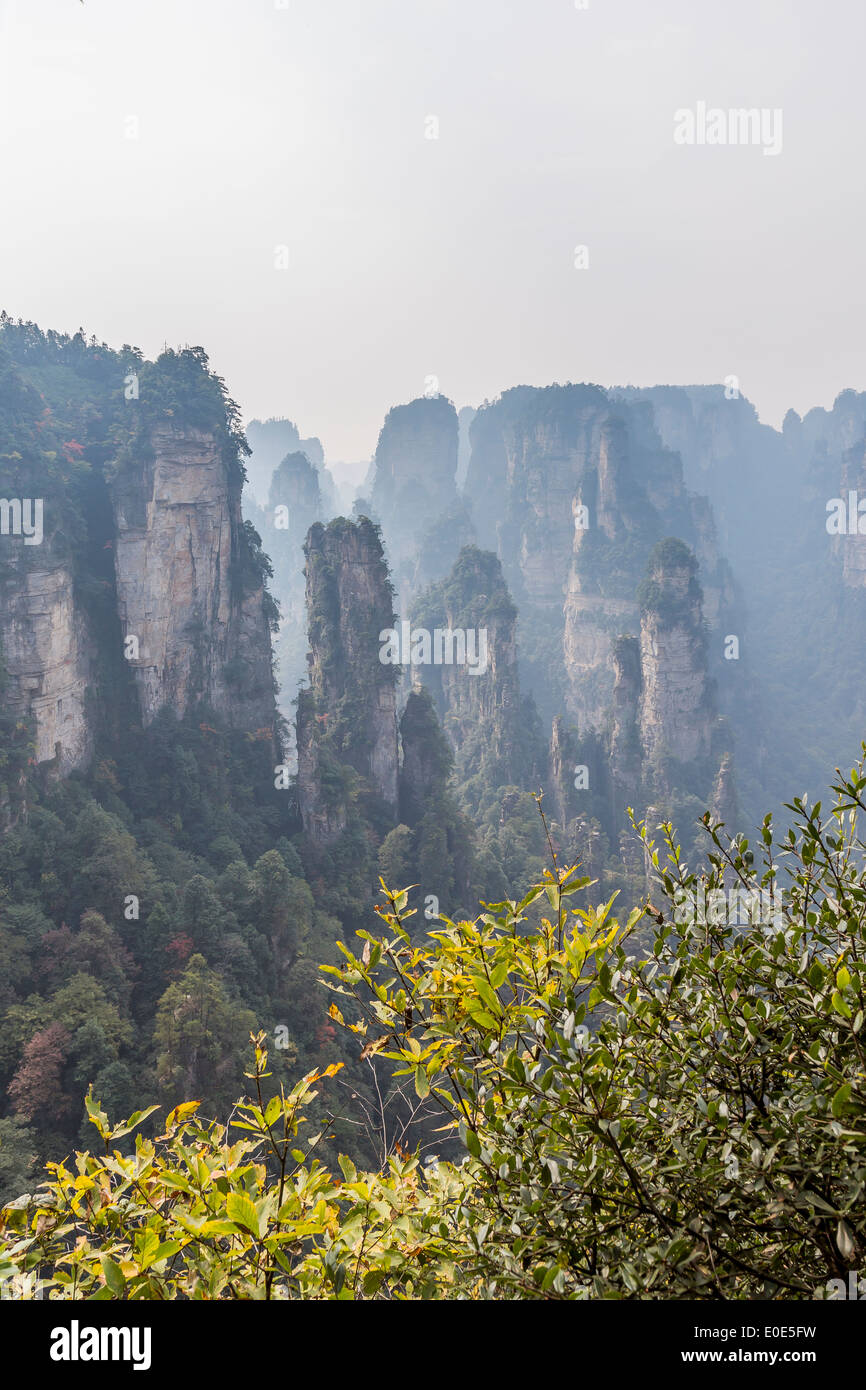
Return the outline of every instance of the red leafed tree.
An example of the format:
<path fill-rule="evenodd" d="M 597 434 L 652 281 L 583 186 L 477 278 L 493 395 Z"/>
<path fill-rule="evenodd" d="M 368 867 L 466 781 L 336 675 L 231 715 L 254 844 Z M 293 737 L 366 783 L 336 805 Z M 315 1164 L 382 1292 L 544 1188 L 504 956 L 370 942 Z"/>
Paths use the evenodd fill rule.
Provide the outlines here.
<path fill-rule="evenodd" d="M 57 1122 L 68 1110 L 69 1102 L 61 1088 L 61 1076 L 71 1040 L 66 1028 L 56 1021 L 35 1034 L 25 1047 L 21 1062 L 7 1090 L 16 1114 L 28 1122 L 40 1116 Z"/>
<path fill-rule="evenodd" d="M 181 933 L 173 938 L 167 945 L 165 949 L 171 960 L 170 977 L 176 976 L 184 967 L 194 948 L 194 941 L 189 935 Z"/>

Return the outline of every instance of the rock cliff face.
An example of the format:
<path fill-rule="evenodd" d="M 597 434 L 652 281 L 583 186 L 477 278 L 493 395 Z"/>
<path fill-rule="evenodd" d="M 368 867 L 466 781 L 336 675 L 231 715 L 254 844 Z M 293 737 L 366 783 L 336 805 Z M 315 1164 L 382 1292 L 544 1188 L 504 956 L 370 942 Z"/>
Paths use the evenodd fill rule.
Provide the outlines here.
<path fill-rule="evenodd" d="M 302 451 L 287 454 L 273 473 L 267 505 L 259 519 L 263 543 L 273 565 L 272 591 L 280 606 L 280 620 L 275 645 L 281 714 L 288 721 L 294 721 L 293 702 L 300 684 L 305 683 L 307 670 L 306 657 L 307 646 L 304 566 L 304 547 L 310 527 L 317 521 L 324 521 L 328 513 L 321 489 L 322 474 Z M 294 749 L 288 749 L 289 762 L 294 765 Z"/>
<path fill-rule="evenodd" d="M 456 410 L 450 401 L 440 395 L 421 398 L 391 409 L 386 418 L 377 444 L 372 494 L 372 502 L 384 524 L 415 512 L 416 518 L 436 515 L 446 509 L 455 501 L 459 430 Z"/>
<path fill-rule="evenodd" d="M 635 593 L 652 546 L 667 535 L 681 536 L 698 552 L 707 596 L 707 618 L 712 625 L 723 623 L 734 597 L 730 573 L 719 556 L 711 510 L 705 499 L 686 490 L 680 457 L 658 436 L 651 402 L 625 400 L 594 386 L 517 387 L 478 412 L 471 426 L 472 453 L 465 485 L 479 535 L 495 547 L 524 622 L 528 684 L 546 716 L 563 707 L 583 733 L 605 724 L 612 699 L 615 674 L 610 643 L 622 632 L 637 632 L 639 618 Z M 561 663 L 552 654 L 558 647 Z"/>
<path fill-rule="evenodd" d="M 560 607 L 572 551 L 575 494 L 589 462 L 597 456 L 602 424 L 608 413 L 606 395 L 596 387 L 515 388 L 478 412 L 470 428 L 472 450 L 464 489 L 474 508 L 480 539 L 497 550 L 518 605 L 524 598 L 535 606 Z"/>
<path fill-rule="evenodd" d="M 641 691 L 639 720 L 642 743 L 648 760 L 670 757 L 681 763 L 694 763 L 706 758 L 711 748 L 714 707 L 707 672 L 706 642 L 702 621 L 702 593 L 696 577 L 698 567 L 695 558 L 681 542 L 670 540 L 657 547 L 653 554 L 647 583 L 643 588 L 640 641 Z"/>
<path fill-rule="evenodd" d="M 398 804 L 398 741 L 396 707 L 398 666 L 379 660 L 382 648 L 381 631 L 394 628 L 393 593 L 377 528 L 367 517 L 356 523 L 339 517 L 327 526 L 313 525 L 306 543 L 306 595 L 310 649 L 308 660 L 310 687 L 299 696 L 297 722 L 299 804 L 305 830 L 316 842 L 332 842 L 345 827 L 354 791 L 340 769 L 353 768 L 361 780 L 361 790 L 384 801 L 393 816 Z"/>
<path fill-rule="evenodd" d="M 532 744 L 537 735 L 534 710 L 521 696 L 517 657 L 517 611 L 508 592 L 497 557 L 472 545 L 463 549 L 448 578 L 422 593 L 412 611 L 412 627 L 433 634 L 438 630 L 463 634 L 468 660 L 448 663 L 425 660 L 411 667 L 412 681 L 428 687 L 455 755 L 459 783 L 480 773 L 493 785 L 523 785 L 537 757 Z"/>
<path fill-rule="evenodd" d="M 4 568 L 0 591 L 0 649 L 9 679 L 6 700 L 10 713 L 33 718 L 35 728 L 36 760 L 63 775 L 87 765 L 92 752 L 93 732 L 88 709 L 88 691 L 93 674 L 94 644 L 87 620 L 75 600 L 72 573 L 66 564 L 52 560 L 47 542 L 39 564 L 19 567 L 12 561 Z M 13 542 L 4 537 L 2 543 L 7 554 Z"/>
<path fill-rule="evenodd" d="M 274 474 L 288 454 L 303 453 L 320 476 L 320 487 L 327 518 L 333 514 L 332 506 L 336 506 L 336 491 L 333 479 L 325 464 L 324 450 L 319 439 L 314 436 L 303 440 L 296 425 L 287 418 L 272 418 L 265 421 L 251 420 L 247 430 L 247 437 L 251 452 L 247 465 L 247 490 L 261 507 L 265 506 Z"/>
<path fill-rule="evenodd" d="M 625 873 L 644 877 L 643 859 L 630 826 L 626 808 L 632 807 L 638 817 L 673 817 L 687 835 L 699 811 L 711 805 L 723 813 L 730 830 L 735 829 L 738 814 L 729 731 L 717 711 L 714 684 L 709 674 L 706 638 L 696 556 L 680 540 L 669 538 L 652 548 L 646 578 L 638 588 L 639 634 L 620 634 L 609 643 L 613 669 L 613 692 L 602 723 L 581 733 L 554 719 L 550 764 L 550 779 L 560 826 L 572 853 L 604 863 L 611 850 Z M 578 774 L 572 787 L 571 770 Z"/>
<path fill-rule="evenodd" d="M 269 635 L 261 584 L 245 569 L 239 488 L 232 486 L 219 444 L 211 433 L 161 427 L 152 430 L 149 450 L 119 472 L 112 487 L 116 525 L 115 556 L 118 609 L 125 639 L 137 637 L 138 655 L 128 659 L 137 683 L 142 722 L 147 726 L 164 703 L 181 716 L 192 703 L 202 700 L 237 727 L 252 729 L 273 726 L 274 704 Z"/>
<path fill-rule="evenodd" d="M 659 447 L 650 412 L 635 409 L 627 420 L 613 416 L 602 425 L 596 459 L 587 466 L 576 496 L 576 525 L 565 603 L 563 647 L 567 677 L 566 708 L 582 730 L 601 728 L 607 719 L 617 674 L 612 642 L 619 634 L 638 631 L 637 585 L 652 544 L 668 533 L 690 537 L 702 560 L 702 570 L 710 579 L 706 620 L 716 628 L 731 607 L 734 596 L 727 567 L 719 560 L 711 511 L 705 499 L 685 492 L 679 456 Z"/>
<path fill-rule="evenodd" d="M 274 734 L 275 709 L 270 647 L 271 606 L 262 583 L 267 567 L 253 532 L 242 525 L 240 507 L 243 442 L 233 408 L 200 348 L 164 353 L 156 363 L 121 356 L 83 340 L 41 334 L 35 326 L 3 324 L 13 353 L 0 346 L 0 427 L 10 446 L 0 458 L 0 495 L 42 499 L 43 536 L 31 546 L 19 535 L 0 535 L 0 648 L 5 710 L 32 722 L 35 754 L 26 767 L 61 776 L 88 765 L 95 751 L 137 720 L 147 726 L 163 703 L 180 716 L 200 702 L 237 729 Z M 127 400 L 118 388 L 127 377 L 141 391 Z"/>
<path fill-rule="evenodd" d="M 717 528 L 719 546 L 742 582 L 748 587 L 754 567 L 767 550 L 767 525 L 771 524 L 780 537 L 792 528 L 803 479 L 802 461 L 792 439 L 761 423 L 754 405 L 733 386 L 622 388 L 612 394 L 631 408 L 641 404 L 651 410 L 655 427 L 664 445 L 681 459 L 686 486 L 706 495 L 711 505 L 713 533 Z M 710 555 L 693 538 L 672 526 L 670 534 L 680 534 L 694 547 L 700 561 L 709 617 L 712 612 Z"/>
<path fill-rule="evenodd" d="M 442 396 L 419 399 L 390 409 L 380 433 L 373 466 L 370 495 L 372 513 L 381 524 L 390 566 L 398 591 L 407 603 L 412 588 L 417 552 L 424 533 L 457 503 L 456 479 L 459 431 L 457 413 L 452 403 Z"/>
<path fill-rule="evenodd" d="M 739 807 L 733 775 L 733 762 L 730 754 L 724 754 L 721 762 L 713 791 L 711 808 L 714 816 L 730 830 L 739 823 Z"/>
<path fill-rule="evenodd" d="M 613 644 L 613 654 L 615 675 L 610 742 L 610 770 L 613 787 L 613 801 L 611 812 L 614 828 L 621 833 L 626 826 L 625 807 L 639 807 L 641 796 L 642 766 L 644 751 L 641 736 L 641 701 L 643 678 L 640 640 L 633 636 L 622 636 Z"/>
<path fill-rule="evenodd" d="M 267 525 L 262 533 L 274 566 L 275 583 L 282 600 L 298 588 L 303 594 L 303 549 L 309 529 L 315 522 L 324 520 L 324 507 L 320 484 L 320 474 L 304 452 L 297 451 L 287 455 L 274 472 L 269 489 Z"/>

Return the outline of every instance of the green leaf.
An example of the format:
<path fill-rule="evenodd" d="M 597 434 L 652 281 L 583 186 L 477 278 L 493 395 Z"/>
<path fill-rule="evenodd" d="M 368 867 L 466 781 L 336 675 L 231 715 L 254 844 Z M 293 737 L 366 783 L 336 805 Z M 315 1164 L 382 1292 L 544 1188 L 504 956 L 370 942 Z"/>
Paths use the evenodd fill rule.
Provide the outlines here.
<path fill-rule="evenodd" d="M 488 1013 L 482 1009 L 471 1003 L 468 1005 L 471 1018 L 481 1027 L 487 1030 L 495 1031 L 498 1026 L 497 1021 Z"/>
<path fill-rule="evenodd" d="M 365 1297 L 370 1298 L 375 1297 L 384 1281 L 386 1276 L 384 1271 L 380 1269 L 368 1271 L 363 1280 L 363 1290 Z"/>
<path fill-rule="evenodd" d="M 260 1235 L 259 1217 L 254 1204 L 248 1195 L 244 1193 L 232 1192 L 227 1196 L 226 1207 L 227 1215 L 232 1221 L 246 1229 L 258 1239 Z"/>
<path fill-rule="evenodd" d="M 109 1138 L 113 1141 L 126 1136 L 130 1133 L 153 1113 L 160 1108 L 158 1105 L 153 1105 L 142 1111 L 136 1111 L 129 1118 L 124 1125 L 110 1131 Z"/>
<path fill-rule="evenodd" d="M 479 995 L 494 1016 L 498 1015 L 501 1011 L 501 1005 L 497 995 L 485 978 L 480 976 L 473 976 L 473 982 Z"/>
<path fill-rule="evenodd" d="M 832 1099 L 831 1106 L 832 1114 L 837 1118 L 841 1118 L 844 1113 L 846 1105 L 849 1103 L 852 1091 L 852 1087 L 850 1083 L 843 1083 L 838 1089 Z"/>
<path fill-rule="evenodd" d="M 356 1182 L 358 1177 L 357 1170 L 353 1162 L 345 1155 L 342 1154 L 338 1156 L 338 1161 L 345 1180 L 350 1183 Z"/>
<path fill-rule="evenodd" d="M 102 1256 L 100 1261 L 106 1284 L 113 1294 L 118 1297 L 122 1297 L 126 1287 L 126 1280 L 119 1266 L 107 1256 Z"/>
<path fill-rule="evenodd" d="M 204 1237 L 218 1236 L 222 1235 L 229 1236 L 235 1236 L 237 1233 L 235 1223 L 229 1220 L 214 1219 L 210 1221 L 205 1222 L 198 1234 Z M 176 1242 L 169 1242 L 165 1244 L 176 1244 Z"/>
<path fill-rule="evenodd" d="M 851 1009 L 839 991 L 835 990 L 832 995 L 831 1001 L 833 1009 L 842 1016 L 848 1019 L 852 1018 Z"/>
<path fill-rule="evenodd" d="M 491 972 L 491 977 L 490 982 L 492 987 L 497 990 L 502 986 L 506 979 L 508 974 L 508 961 L 503 959 Z"/>

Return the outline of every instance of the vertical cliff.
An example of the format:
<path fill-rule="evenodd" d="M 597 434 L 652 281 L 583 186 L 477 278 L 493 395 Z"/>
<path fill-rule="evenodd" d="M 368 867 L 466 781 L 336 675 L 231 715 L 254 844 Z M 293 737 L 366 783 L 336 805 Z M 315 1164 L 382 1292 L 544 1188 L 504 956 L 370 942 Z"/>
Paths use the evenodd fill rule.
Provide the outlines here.
<path fill-rule="evenodd" d="M 81 552 L 87 545 L 87 528 L 83 518 L 79 484 L 86 471 L 79 462 L 83 448 L 66 421 L 58 420 L 32 379 L 43 358 L 50 360 L 47 341 L 34 325 L 14 325 L 3 317 L 0 347 L 0 664 L 3 674 L 3 714 L 13 723 L 30 723 L 33 740 L 32 760 L 13 774 L 25 777 L 31 765 L 61 776 L 86 765 L 93 751 L 94 730 L 91 705 L 96 643 L 90 618 L 80 598 Z M 3 789 L 13 768 L 0 768 L 0 803 L 5 801 L 10 789 Z"/>
<path fill-rule="evenodd" d="M 417 399 L 407 404 L 394 407 L 388 413 L 377 443 L 372 493 L 372 502 L 384 526 L 398 526 L 406 521 L 417 523 L 420 517 L 438 515 L 455 501 L 459 431 L 457 413 L 452 403 L 442 395 Z"/>
<path fill-rule="evenodd" d="M 644 750 L 641 738 L 641 702 L 643 679 L 640 641 L 634 636 L 620 636 L 613 644 L 612 652 L 615 674 L 611 718 L 610 747 L 610 768 L 613 790 L 611 810 L 614 830 L 621 833 L 626 827 L 625 809 L 629 806 L 635 808 L 640 805 Z"/>
<path fill-rule="evenodd" d="M 681 458 L 658 434 L 652 404 L 584 384 L 540 388 L 518 387 L 479 409 L 471 425 L 472 450 L 465 487 L 479 536 L 496 549 L 524 623 L 524 678 L 547 719 L 562 708 L 583 732 L 604 727 L 613 695 L 614 671 L 611 643 L 621 632 L 638 630 L 636 594 L 652 546 L 667 535 L 680 535 L 698 554 L 707 591 L 707 617 L 712 626 L 724 624 L 734 596 L 730 573 L 720 557 L 709 504 L 686 488 Z"/>
<path fill-rule="evenodd" d="M 451 402 L 441 395 L 421 398 L 389 410 L 380 433 L 373 466 L 370 495 L 372 513 L 380 523 L 391 570 L 405 609 L 417 582 L 414 578 L 419 549 L 428 551 L 420 579 L 432 563 L 438 578 L 445 569 L 435 568 L 436 534 L 428 534 L 457 504 L 456 476 L 458 459 L 459 429 L 456 410 Z M 439 540 L 448 540 L 448 525 Z"/>
<path fill-rule="evenodd" d="M 307 645 L 304 564 L 304 547 L 310 527 L 317 521 L 324 521 L 328 513 L 321 489 L 322 474 L 303 452 L 296 451 L 287 455 L 273 472 L 267 506 L 261 515 L 261 529 L 264 545 L 273 565 L 272 588 L 280 608 L 279 628 L 275 641 L 276 663 L 281 711 L 286 720 L 293 720 L 292 704 L 300 684 L 305 682 Z M 294 762 L 294 750 L 289 748 L 289 761 Z"/>
<path fill-rule="evenodd" d="M 324 520 L 324 507 L 320 483 L 320 474 L 303 451 L 288 453 L 273 472 L 268 496 L 267 519 L 263 529 L 263 539 L 274 567 L 274 585 L 284 611 L 295 611 L 297 599 L 304 593 L 304 546 L 309 529 L 315 522 Z"/>
<path fill-rule="evenodd" d="M 566 708 L 582 730 L 603 727 L 613 695 L 615 673 L 611 643 L 619 633 L 637 628 L 637 580 L 660 521 L 631 465 L 628 432 L 624 420 L 611 416 L 601 424 L 595 456 L 587 463 L 578 485 L 573 508 L 576 522 L 573 531 L 564 613 L 563 651 L 567 678 Z"/>
<path fill-rule="evenodd" d="M 271 418 L 265 421 L 251 420 L 246 431 L 250 454 L 246 467 L 247 475 L 247 492 L 260 507 L 264 507 L 268 499 L 274 474 L 288 454 L 303 453 L 319 475 L 319 484 L 326 517 L 330 517 L 336 504 L 336 490 L 332 476 L 326 467 L 323 446 L 317 437 L 302 439 L 297 426 L 288 418 Z"/>
<path fill-rule="evenodd" d="M 480 409 L 469 428 L 472 447 L 464 492 L 472 505 L 479 536 L 498 552 L 510 587 L 520 605 L 524 599 L 534 606 L 556 610 L 560 605 L 572 552 L 575 493 L 590 461 L 597 456 L 601 427 L 608 413 L 607 397 L 600 389 L 589 386 L 554 386 L 542 389 L 517 387 Z"/>
<path fill-rule="evenodd" d="M 233 485 L 220 442 L 211 431 L 160 425 L 151 430 L 145 447 L 138 446 L 115 478 L 113 488 L 116 528 L 115 557 L 118 606 L 125 639 L 136 637 L 139 655 L 129 658 L 139 693 L 142 722 L 149 725 L 160 705 L 168 705 L 179 715 L 201 700 L 236 727 L 255 729 L 274 725 L 274 699 L 269 630 L 261 579 L 251 562 L 250 541 L 241 521 L 239 484 Z"/>
<path fill-rule="evenodd" d="M 47 544 L 38 564 L 18 564 L 10 557 L 0 568 L 0 649 L 8 680 L 4 703 L 10 714 L 33 719 L 35 731 L 35 759 L 38 764 L 50 764 L 61 776 L 88 763 L 93 749 L 93 729 L 88 710 L 88 692 L 94 673 L 95 644 L 85 613 L 76 602 L 72 572 L 66 563 L 52 558 Z M 4 556 L 11 547 L 5 536 L 0 542 Z"/>
<path fill-rule="evenodd" d="M 243 442 L 235 409 L 200 348 L 165 353 L 153 364 L 130 348 L 119 354 L 80 335 L 70 338 L 4 320 L 0 362 L 0 414 L 8 451 L 0 462 L 0 494 L 41 498 L 44 534 L 30 546 L 19 536 L 0 536 L 0 642 L 9 708 L 34 721 L 34 766 L 63 773 L 88 765 L 98 740 L 111 739 L 137 719 L 146 727 L 163 704 L 180 716 L 201 702 L 235 728 L 274 734 L 275 712 L 270 640 L 273 607 L 263 584 L 269 569 L 254 531 L 240 520 Z"/>
<path fill-rule="evenodd" d="M 640 652 L 642 686 L 639 717 L 642 743 L 647 758 L 658 765 L 664 758 L 685 764 L 703 761 L 710 752 L 714 714 L 713 697 L 707 674 L 706 638 L 702 618 L 702 593 L 697 578 L 697 560 L 681 541 L 668 539 L 655 548 L 650 560 L 648 578 L 640 592 L 641 613 Z"/>
<path fill-rule="evenodd" d="M 367 517 L 355 523 L 339 517 L 325 527 L 320 522 L 311 527 L 305 547 L 310 687 L 299 696 L 297 720 L 299 799 L 304 828 L 315 841 L 328 843 L 345 828 L 351 803 L 360 793 L 374 796 L 394 813 L 398 802 L 398 751 L 396 694 L 399 666 L 382 661 L 380 632 L 394 627 L 393 593 L 377 528 Z"/>
<path fill-rule="evenodd" d="M 448 578 L 424 591 L 412 611 L 412 629 L 434 635 L 437 630 L 462 635 L 468 659 L 451 662 L 425 658 L 411 667 L 412 680 L 429 688 L 455 755 L 459 783 L 478 777 L 480 786 L 524 785 L 540 762 L 535 713 L 521 695 L 517 656 L 517 611 L 511 599 L 497 556 L 471 545 L 463 549 Z"/>

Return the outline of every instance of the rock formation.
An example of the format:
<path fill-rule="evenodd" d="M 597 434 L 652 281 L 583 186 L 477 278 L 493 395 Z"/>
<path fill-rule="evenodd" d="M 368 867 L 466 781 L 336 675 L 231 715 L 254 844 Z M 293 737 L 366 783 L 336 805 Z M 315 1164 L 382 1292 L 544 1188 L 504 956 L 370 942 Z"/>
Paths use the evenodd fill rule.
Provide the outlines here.
<path fill-rule="evenodd" d="M 457 413 L 452 403 L 441 395 L 421 398 L 393 408 L 388 413 L 378 440 L 369 492 L 372 513 L 381 524 L 390 566 L 398 592 L 408 601 L 416 554 L 422 534 L 457 503 L 456 478 L 459 435 Z"/>
<path fill-rule="evenodd" d="M 19 564 L 9 555 L 13 542 L 5 536 L 0 543 L 6 563 L 0 569 L 0 650 L 9 681 L 5 702 L 11 714 L 32 719 L 35 727 L 35 757 L 38 764 L 51 764 L 61 776 L 88 763 L 93 749 L 93 729 L 88 714 L 87 696 L 94 670 L 95 643 L 85 614 L 75 601 L 73 577 L 70 568 L 61 561 L 53 561 L 47 540 L 36 564 Z"/>
<path fill-rule="evenodd" d="M 680 535 L 697 552 L 708 597 L 707 618 L 713 625 L 726 623 L 734 596 L 729 570 L 719 556 L 711 510 L 705 500 L 686 490 L 680 458 L 658 435 L 651 403 L 630 401 L 591 385 L 515 388 L 479 410 L 471 425 L 472 451 L 465 488 L 479 537 L 496 549 L 523 619 L 524 670 L 528 685 L 546 718 L 562 707 L 583 733 L 604 725 L 613 696 L 614 670 L 611 643 L 621 632 L 638 631 L 636 592 L 652 545 L 667 535 Z"/>
<path fill-rule="evenodd" d="M 429 691 L 423 687 L 417 687 L 409 693 L 399 724 L 402 755 L 399 782 L 399 817 L 401 822 L 411 828 L 419 823 L 436 796 L 441 794 L 453 765 L 453 756 L 441 729 Z"/>
<path fill-rule="evenodd" d="M 191 704 L 202 701 L 236 727 L 255 729 L 273 725 L 274 705 L 269 633 L 260 578 L 245 565 L 248 542 L 241 523 L 239 488 L 232 485 L 219 441 L 209 432 L 161 426 L 151 432 L 149 448 L 119 470 L 112 489 L 116 523 L 115 559 L 118 608 L 125 638 L 137 638 L 137 654 L 129 658 L 139 692 L 142 722 L 149 725 L 160 705 L 168 704 L 180 717 Z"/>
<path fill-rule="evenodd" d="M 20 536 L 0 536 L 0 648 L 8 708 L 34 723 L 35 767 L 61 775 L 88 765 L 99 737 L 136 721 L 146 727 L 163 704 L 180 716 L 201 702 L 233 727 L 274 737 L 275 710 L 270 648 L 271 607 L 262 583 L 266 564 L 240 514 L 242 440 L 232 408 L 200 349 L 166 352 L 155 364 L 131 359 L 142 393 L 126 404 L 119 389 L 126 366 L 118 355 L 75 338 L 43 335 L 31 324 L 4 329 L 25 364 L 35 356 L 42 364 L 42 396 L 26 384 L 26 372 L 0 347 L 0 404 L 11 449 L 0 469 L 0 489 L 6 497 L 34 492 L 42 498 L 44 538 L 30 547 Z"/>
<path fill-rule="evenodd" d="M 707 675 L 706 641 L 702 620 L 702 593 L 697 578 L 697 560 L 682 542 L 670 539 L 657 546 L 651 558 L 648 580 L 641 591 L 640 663 L 641 667 L 640 732 L 646 757 L 654 761 L 667 756 L 681 763 L 692 763 L 705 759 L 710 750 L 713 703 Z"/>
<path fill-rule="evenodd" d="M 344 773 L 350 768 L 359 776 L 361 791 L 384 802 L 393 816 L 398 804 L 398 753 L 396 694 L 399 666 L 379 660 L 383 644 L 379 633 L 394 628 L 393 595 L 378 530 L 367 517 L 356 523 L 339 517 L 326 527 L 319 522 L 311 528 L 306 545 L 306 596 L 310 650 L 308 657 L 310 687 L 299 695 L 297 721 L 299 801 L 304 828 L 317 842 L 331 842 L 345 828 L 352 799 L 358 792 Z"/>
<path fill-rule="evenodd" d="M 426 590 L 412 609 L 412 629 L 434 634 L 436 630 L 462 634 L 469 660 L 423 661 L 411 668 L 412 680 L 429 688 L 455 757 L 459 783 L 480 774 L 487 786 L 524 785 L 539 762 L 535 711 L 521 696 L 517 659 L 517 614 L 496 556 L 471 545 L 462 550 L 448 578 Z"/>
<path fill-rule="evenodd" d="M 287 455 L 300 452 L 306 456 L 320 476 L 320 486 L 326 517 L 333 515 L 332 507 L 336 505 L 336 489 L 332 478 L 325 465 L 324 449 L 317 437 L 302 439 L 296 425 L 287 418 L 272 418 L 264 421 L 252 419 L 246 432 L 251 452 L 247 465 L 247 488 L 261 507 L 267 501 L 274 473 Z"/>

